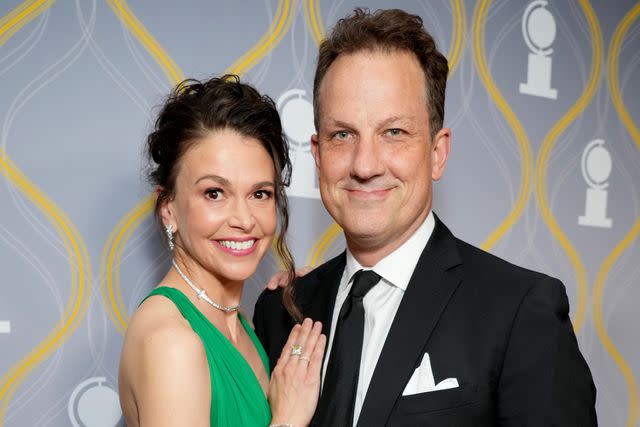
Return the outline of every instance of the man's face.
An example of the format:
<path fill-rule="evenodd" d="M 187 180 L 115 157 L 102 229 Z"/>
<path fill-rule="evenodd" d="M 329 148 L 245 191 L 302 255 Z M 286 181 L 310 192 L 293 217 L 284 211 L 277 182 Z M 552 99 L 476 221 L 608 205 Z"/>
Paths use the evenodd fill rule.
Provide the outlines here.
<path fill-rule="evenodd" d="M 354 252 L 371 254 L 366 257 L 374 263 L 405 242 L 421 224 L 431 209 L 432 197 L 432 181 L 441 178 L 450 146 L 450 129 L 442 129 L 431 142 L 426 97 L 426 87 L 424 74 L 414 54 L 402 51 L 380 52 L 363 51 L 339 56 L 327 71 L 318 92 L 320 109 L 318 134 L 312 137 L 312 149 L 318 170 L 322 200 L 331 215 L 344 230 L 349 248 Z"/>

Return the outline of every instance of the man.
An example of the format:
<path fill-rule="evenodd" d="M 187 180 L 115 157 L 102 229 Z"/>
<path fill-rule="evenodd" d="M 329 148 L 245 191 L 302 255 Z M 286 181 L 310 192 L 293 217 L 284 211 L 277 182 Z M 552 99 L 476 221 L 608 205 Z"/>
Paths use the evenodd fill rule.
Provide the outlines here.
<path fill-rule="evenodd" d="M 313 423 L 320 426 L 596 426 L 594 384 L 573 332 L 565 289 L 557 279 L 517 267 L 457 239 L 432 212 L 432 182 L 441 178 L 449 155 L 451 132 L 443 123 L 447 62 L 424 29 L 420 18 L 395 9 L 370 13 L 357 9 L 353 15 L 341 20 L 321 46 L 314 83 L 314 102 L 317 134 L 312 136 L 312 149 L 317 167 L 323 204 L 344 231 L 348 250 L 297 281 L 295 298 L 304 316 L 321 321 L 328 341 L 323 370 L 323 389 Z M 257 303 L 253 322 L 274 366 L 293 322 L 283 307 L 279 292 L 265 291 Z"/>

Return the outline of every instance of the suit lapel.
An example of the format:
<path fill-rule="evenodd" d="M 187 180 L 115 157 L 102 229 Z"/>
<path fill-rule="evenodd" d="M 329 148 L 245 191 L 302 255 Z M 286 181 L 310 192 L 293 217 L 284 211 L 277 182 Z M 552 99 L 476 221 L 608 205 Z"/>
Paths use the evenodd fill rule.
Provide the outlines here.
<path fill-rule="evenodd" d="M 454 268 L 462 263 L 457 250 L 455 239 L 448 229 L 436 218 L 436 224 L 433 233 L 420 258 L 408 285 L 391 327 L 374 371 L 359 418 L 358 426 L 383 425 L 387 422 L 393 408 L 423 355 L 425 346 L 449 300 L 459 285 L 461 278 L 461 268 Z"/>

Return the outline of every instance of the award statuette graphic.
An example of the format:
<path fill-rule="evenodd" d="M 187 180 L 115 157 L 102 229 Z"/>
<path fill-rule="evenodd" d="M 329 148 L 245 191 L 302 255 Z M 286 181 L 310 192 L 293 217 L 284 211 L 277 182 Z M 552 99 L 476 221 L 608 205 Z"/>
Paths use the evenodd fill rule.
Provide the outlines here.
<path fill-rule="evenodd" d="M 612 228 L 612 219 L 607 217 L 607 195 L 608 179 L 612 170 L 612 160 L 609 152 L 604 146 L 604 140 L 597 139 L 590 142 L 585 148 L 582 155 L 581 166 L 583 177 L 589 187 L 586 190 L 585 213 L 578 218 L 578 225 L 607 228 Z"/>
<path fill-rule="evenodd" d="M 105 377 L 92 377 L 79 384 L 74 390 L 69 400 L 68 407 L 68 413 L 73 427 L 113 427 L 119 424 L 122 417 L 118 394 L 111 388 L 103 384 L 106 382 Z"/>
<path fill-rule="evenodd" d="M 546 7 L 548 3 L 546 0 L 535 0 L 528 5 L 522 17 L 522 30 L 524 39 L 530 51 L 528 55 L 527 83 L 520 83 L 519 93 L 553 99 L 557 99 L 557 90 L 551 88 L 551 80 L 552 60 L 550 56 L 553 51 L 550 47 L 556 37 L 556 25 L 553 16 Z"/>
<path fill-rule="evenodd" d="M 284 132 L 287 136 L 290 144 L 289 153 L 293 167 L 290 185 L 286 192 L 290 196 L 319 199 L 320 197 L 317 180 L 315 163 L 310 150 L 310 137 L 315 131 L 313 119 L 313 105 L 304 98 L 306 92 L 301 89 L 291 89 L 282 94 L 277 101 L 277 108 L 280 113 Z"/>

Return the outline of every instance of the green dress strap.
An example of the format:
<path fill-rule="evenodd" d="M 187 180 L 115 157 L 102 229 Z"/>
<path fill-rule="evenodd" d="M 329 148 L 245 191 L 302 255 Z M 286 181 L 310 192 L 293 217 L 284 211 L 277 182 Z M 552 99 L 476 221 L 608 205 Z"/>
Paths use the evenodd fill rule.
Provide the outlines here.
<path fill-rule="evenodd" d="M 267 399 L 261 386 L 250 365 L 237 349 L 230 342 L 197 308 L 179 289 L 168 287 L 157 287 L 144 300 L 154 295 L 161 295 L 171 300 L 201 339 L 206 352 L 211 380 L 211 396 L 210 425 L 215 427 L 238 426 L 267 426 L 271 419 L 271 412 Z M 267 373 L 270 377 L 268 357 L 257 337 L 243 315 L 239 312 L 239 317 L 242 324 L 258 352 Z M 170 367 L 176 370 L 180 367 Z"/>

